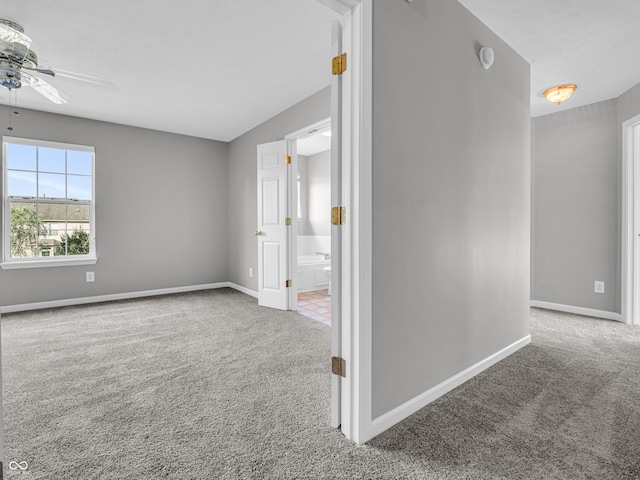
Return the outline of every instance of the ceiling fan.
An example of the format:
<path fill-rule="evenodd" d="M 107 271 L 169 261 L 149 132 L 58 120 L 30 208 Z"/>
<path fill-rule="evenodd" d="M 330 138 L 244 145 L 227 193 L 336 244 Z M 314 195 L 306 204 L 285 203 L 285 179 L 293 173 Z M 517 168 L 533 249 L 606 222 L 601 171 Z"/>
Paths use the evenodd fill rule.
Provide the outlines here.
<path fill-rule="evenodd" d="M 68 97 L 44 80 L 33 73 L 37 73 L 51 77 L 61 76 L 69 78 L 100 87 L 111 88 L 118 87 L 115 83 L 95 77 L 79 74 L 58 69 L 47 68 L 39 66 L 37 54 L 30 49 L 31 39 L 25 34 L 22 26 L 12 21 L 0 18 L 0 85 L 10 90 L 18 89 L 24 86 L 29 86 L 51 101 L 56 104 L 63 104 L 69 101 Z"/>

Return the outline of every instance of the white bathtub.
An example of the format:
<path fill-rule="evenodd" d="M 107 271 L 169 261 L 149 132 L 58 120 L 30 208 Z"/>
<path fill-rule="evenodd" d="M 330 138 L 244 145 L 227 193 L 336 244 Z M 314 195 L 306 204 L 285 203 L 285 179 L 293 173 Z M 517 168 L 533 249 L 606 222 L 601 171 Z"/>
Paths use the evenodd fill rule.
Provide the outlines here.
<path fill-rule="evenodd" d="M 299 255 L 298 258 L 298 263 L 297 261 L 298 266 L 304 266 L 309 265 L 322 264 L 323 266 L 327 266 L 331 264 L 330 259 L 325 259 L 324 255 Z"/>
<path fill-rule="evenodd" d="M 326 289 L 329 287 L 329 280 L 323 272 L 323 268 L 331 265 L 331 260 L 319 255 L 299 255 L 297 268 L 298 278 L 297 286 L 299 292 L 305 292 Z"/>

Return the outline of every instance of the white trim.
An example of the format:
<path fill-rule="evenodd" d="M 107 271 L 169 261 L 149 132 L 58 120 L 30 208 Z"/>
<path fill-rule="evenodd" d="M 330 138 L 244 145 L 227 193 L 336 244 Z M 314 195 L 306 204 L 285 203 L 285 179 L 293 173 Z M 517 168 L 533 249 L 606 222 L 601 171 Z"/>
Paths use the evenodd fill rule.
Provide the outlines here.
<path fill-rule="evenodd" d="M 75 258 L 72 256 L 66 256 L 64 257 L 58 257 L 59 259 L 45 259 L 48 257 L 37 257 L 34 259 L 20 261 L 16 260 L 0 263 L 0 268 L 4 270 L 36 268 L 59 267 L 85 265 L 92 265 L 97 263 L 97 257 L 83 256 L 80 258 Z"/>
<path fill-rule="evenodd" d="M 95 147 L 87 145 L 74 144 L 27 138 L 6 136 L 3 136 L 3 142 L 6 143 L 18 144 L 37 147 L 54 148 L 58 149 L 82 151 L 89 153 L 95 153 Z"/>
<path fill-rule="evenodd" d="M 216 283 L 189 286 L 165 288 L 161 289 L 94 296 L 60 300 L 48 301 L 26 304 L 4 306 L 0 308 L 0 313 L 4 314 L 9 313 L 34 310 L 78 305 L 129 299 L 161 295 L 180 293 L 213 289 L 228 288 L 232 288 L 257 299 L 257 292 L 235 284 L 230 282 L 220 282 Z"/>
<path fill-rule="evenodd" d="M 338 14 L 343 15 L 348 13 L 357 7 L 361 0 L 316 0 L 320 3 L 328 7 Z"/>
<path fill-rule="evenodd" d="M 573 306 L 540 301 L 531 300 L 530 307 L 539 308 L 576 314 L 580 315 L 618 321 L 622 322 L 623 320 L 621 314 L 613 312 L 603 311 L 599 310 Z"/>
<path fill-rule="evenodd" d="M 459 373 L 399 406 L 387 413 L 373 420 L 370 433 L 372 438 L 408 417 L 419 410 L 482 372 L 527 345 L 531 342 L 531 336 L 528 335 L 523 338 Z"/>
<path fill-rule="evenodd" d="M 372 0 L 365 0 L 353 10 L 352 25 L 351 60 L 352 71 L 351 102 L 351 125 L 352 169 L 351 176 L 352 190 L 350 198 L 351 208 L 347 223 L 352 244 L 351 269 L 353 273 L 351 280 L 351 318 L 349 334 L 352 368 L 348 369 L 351 376 L 350 388 L 351 410 L 351 439 L 361 445 L 372 437 L 372 256 L 372 74 L 373 4 Z"/>
<path fill-rule="evenodd" d="M 632 133 L 635 127 L 640 124 L 640 114 L 622 123 L 622 195 L 621 202 L 622 206 L 621 259 L 621 321 L 627 324 L 640 324 L 640 312 L 634 292 L 640 287 L 637 283 L 640 269 L 638 255 L 635 251 L 636 243 L 636 233 L 639 229 L 640 225 L 636 225 L 638 213 L 634 207 L 640 196 L 639 173 L 635 165 L 634 139 Z M 636 148 L 640 148 L 639 144 Z"/>
<path fill-rule="evenodd" d="M 227 283 L 223 286 L 227 286 L 240 292 L 250 296 L 257 299 L 258 297 L 258 292 L 239 285 L 232 282 L 225 282 Z M 218 287 L 221 288 L 223 287 Z"/>
<path fill-rule="evenodd" d="M 323 130 L 331 127 L 331 117 L 327 117 L 327 118 L 306 127 L 298 130 L 285 136 L 285 140 L 296 140 L 300 139 L 316 134 L 315 130 Z"/>

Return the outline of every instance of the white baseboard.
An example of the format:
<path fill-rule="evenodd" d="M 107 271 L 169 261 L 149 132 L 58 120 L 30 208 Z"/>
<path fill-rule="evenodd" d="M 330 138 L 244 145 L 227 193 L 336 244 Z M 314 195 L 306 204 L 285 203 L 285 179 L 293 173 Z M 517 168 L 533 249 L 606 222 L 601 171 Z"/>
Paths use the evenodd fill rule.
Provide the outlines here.
<path fill-rule="evenodd" d="M 144 297 L 169 294 L 230 287 L 243 293 L 257 298 L 257 292 L 245 288 L 230 282 L 220 282 L 217 283 L 159 289 L 143 291 L 103 295 L 41 302 L 6 306 L 0 307 L 0 314 L 42 309 L 77 305 L 95 303 Z"/>
<path fill-rule="evenodd" d="M 533 300 L 529 303 L 531 307 L 540 308 L 588 316 L 623 322 L 622 315 L 618 313 L 573 306 Z"/>
<path fill-rule="evenodd" d="M 245 294 L 254 297 L 254 298 L 258 298 L 258 292 L 254 291 L 242 286 L 236 284 L 232 282 L 228 282 L 228 286 Z"/>
<path fill-rule="evenodd" d="M 470 367 L 399 406 L 387 413 L 373 420 L 371 424 L 370 434 L 370 438 L 375 437 L 452 390 L 515 352 L 531 342 L 531 336 L 529 335 L 523 338 Z"/>

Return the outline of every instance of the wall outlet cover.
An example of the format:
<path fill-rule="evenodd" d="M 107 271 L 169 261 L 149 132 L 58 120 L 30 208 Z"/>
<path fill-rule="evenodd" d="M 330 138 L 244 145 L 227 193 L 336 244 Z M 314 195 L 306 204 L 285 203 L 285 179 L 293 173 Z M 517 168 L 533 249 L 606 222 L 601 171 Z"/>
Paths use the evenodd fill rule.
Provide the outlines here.
<path fill-rule="evenodd" d="M 605 292 L 605 282 L 603 281 L 595 281 L 594 286 L 594 291 L 595 293 L 604 294 Z"/>

